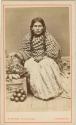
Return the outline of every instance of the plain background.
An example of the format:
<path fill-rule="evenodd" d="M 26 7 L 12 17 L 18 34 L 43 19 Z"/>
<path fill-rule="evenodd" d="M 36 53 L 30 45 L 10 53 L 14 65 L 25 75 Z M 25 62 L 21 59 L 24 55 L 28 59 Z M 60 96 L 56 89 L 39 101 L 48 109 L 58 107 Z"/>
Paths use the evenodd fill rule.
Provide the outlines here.
<path fill-rule="evenodd" d="M 21 46 L 21 42 L 25 34 L 27 34 L 29 32 L 31 20 L 35 17 L 42 17 L 44 19 L 47 29 L 55 38 L 59 43 L 62 49 L 62 56 L 69 56 L 70 52 L 70 47 L 69 30 L 69 8 L 67 7 L 34 7 L 30 8 L 6 8 L 5 11 L 5 41 L 6 49 L 7 53 L 9 53 L 13 52 L 18 51 L 19 46 Z"/>

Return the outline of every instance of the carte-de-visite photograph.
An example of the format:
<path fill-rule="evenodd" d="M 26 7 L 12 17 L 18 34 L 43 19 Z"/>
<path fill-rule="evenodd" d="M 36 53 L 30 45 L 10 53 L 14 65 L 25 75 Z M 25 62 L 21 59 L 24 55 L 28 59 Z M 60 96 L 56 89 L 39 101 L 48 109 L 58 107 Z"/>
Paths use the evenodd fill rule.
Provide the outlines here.
<path fill-rule="evenodd" d="M 70 51 L 71 53 L 70 34 L 69 7 L 22 7 L 18 8 L 14 7 L 16 8 L 5 8 L 5 17 L 4 21 L 5 25 L 5 49 L 6 71 L 6 84 L 5 82 L 6 90 L 6 110 L 9 112 L 38 112 L 65 111 L 71 111 L 71 92 L 72 94 L 71 87 L 71 56 Z"/>

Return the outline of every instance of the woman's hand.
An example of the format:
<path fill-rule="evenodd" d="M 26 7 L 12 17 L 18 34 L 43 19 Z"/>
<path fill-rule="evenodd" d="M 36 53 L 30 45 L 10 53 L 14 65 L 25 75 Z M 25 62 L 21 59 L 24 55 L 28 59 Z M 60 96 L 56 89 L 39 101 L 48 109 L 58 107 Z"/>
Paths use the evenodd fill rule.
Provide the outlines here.
<path fill-rule="evenodd" d="M 36 62 L 40 62 L 43 58 L 42 56 L 37 56 L 39 57 L 35 57 L 34 59 Z"/>

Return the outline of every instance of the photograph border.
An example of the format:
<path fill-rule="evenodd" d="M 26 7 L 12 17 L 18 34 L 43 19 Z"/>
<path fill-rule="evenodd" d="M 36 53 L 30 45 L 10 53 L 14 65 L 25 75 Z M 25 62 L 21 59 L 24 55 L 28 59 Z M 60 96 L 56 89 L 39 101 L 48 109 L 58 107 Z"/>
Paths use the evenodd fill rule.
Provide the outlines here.
<path fill-rule="evenodd" d="M 2 116 L 4 116 L 4 118 L 1 119 L 4 119 L 4 123 L 72 123 L 72 98 L 71 101 L 71 121 L 69 122 L 48 122 L 50 121 L 46 122 L 38 122 L 40 121 L 36 122 L 19 122 L 21 121 L 17 122 L 6 122 L 5 120 L 5 114 L 6 110 L 4 109 L 6 109 L 5 104 L 5 97 L 6 95 L 5 96 L 6 91 L 5 82 L 5 59 L 4 61 L 5 56 L 4 52 L 5 48 L 5 43 L 4 45 L 5 41 L 4 43 L 5 39 L 5 29 L 4 31 L 5 24 L 4 19 L 5 21 L 5 8 L 10 8 L 14 7 L 12 8 L 17 7 L 30 7 L 32 5 L 32 7 L 69 7 L 69 12 L 71 12 L 70 17 L 69 15 L 69 19 L 70 25 L 69 23 L 70 31 L 70 54 L 71 60 L 70 58 L 71 70 L 71 92 L 72 90 L 72 8 L 73 6 L 71 2 L 66 2 L 68 3 L 64 2 L 59 2 L 60 4 L 57 3 L 57 1 L 54 1 L 54 3 L 50 1 L 51 2 L 47 2 L 51 4 L 46 4 L 46 2 L 45 1 L 39 2 L 37 1 L 36 3 L 35 0 L 32 4 L 30 0 L 29 2 L 25 1 L 27 2 L 20 2 L 19 0 L 19 4 L 17 0 L 17 2 L 11 2 L 13 3 L 9 2 L 3 2 L 2 6 L 2 10 L 3 20 L 2 18 L 3 24 L 2 23 L 3 34 L 2 32 L 3 36 L 2 34 L 3 46 L 2 44 L 3 48 L 3 62 L 2 60 L 3 64 L 3 69 L 4 69 L 2 73 L 3 74 L 2 81 L 4 81 L 4 82 L 3 86 L 1 83 L 1 87 L 2 91 L 1 89 L 1 94 L 3 93 L 2 90 L 4 90 L 4 92 L 3 96 L 2 95 L 1 98 L 1 99 L 3 103 L 4 104 L 0 106 L 3 107 L 4 107 L 2 111 Z M 71 98 L 72 96 L 72 91 L 71 93 Z M 4 96 L 4 99 L 2 99 L 2 96 L 3 98 Z M 3 88 L 5 89 L 2 89 Z"/>

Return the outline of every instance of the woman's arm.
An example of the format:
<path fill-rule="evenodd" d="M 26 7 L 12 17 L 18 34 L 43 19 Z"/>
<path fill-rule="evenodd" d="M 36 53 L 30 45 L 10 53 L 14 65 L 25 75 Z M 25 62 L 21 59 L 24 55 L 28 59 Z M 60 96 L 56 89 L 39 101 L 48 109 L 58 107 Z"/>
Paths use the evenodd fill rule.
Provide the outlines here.
<path fill-rule="evenodd" d="M 18 53 L 15 54 L 15 58 L 16 57 L 23 62 L 24 62 L 30 58 L 31 57 L 31 53 L 30 40 L 30 34 L 27 34 L 23 39 L 21 43 L 21 45 L 19 49 Z"/>
<path fill-rule="evenodd" d="M 61 57 L 61 47 L 60 46 L 53 36 L 47 33 L 46 36 L 46 55 L 49 57 L 54 59 L 55 61 L 59 66 L 60 70 L 64 69 L 63 68 Z"/>
<path fill-rule="evenodd" d="M 53 36 L 48 33 L 46 35 L 46 42 L 45 40 L 46 44 L 46 55 L 50 57 L 55 59 L 56 58 L 58 57 L 59 51 L 61 51 L 60 45 L 58 43 Z"/>

